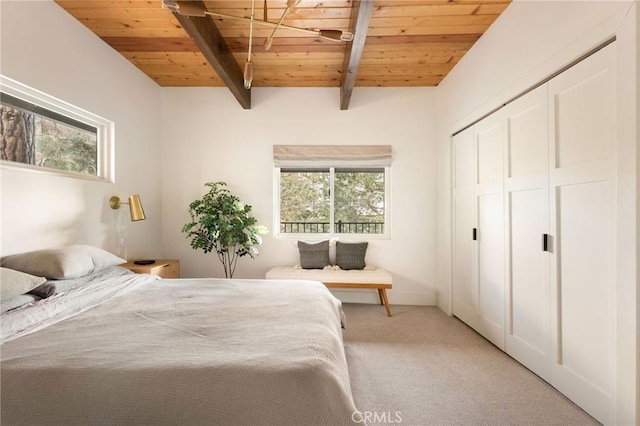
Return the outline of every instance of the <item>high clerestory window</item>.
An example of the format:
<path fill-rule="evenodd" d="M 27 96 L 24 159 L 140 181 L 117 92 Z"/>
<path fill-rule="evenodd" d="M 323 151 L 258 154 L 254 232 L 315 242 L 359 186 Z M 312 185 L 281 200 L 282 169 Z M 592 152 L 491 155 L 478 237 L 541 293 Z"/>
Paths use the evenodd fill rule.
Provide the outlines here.
<path fill-rule="evenodd" d="M 1 166 L 18 167 L 72 175 L 79 177 L 113 181 L 113 123 L 93 114 L 3 76 L 0 76 L 0 161 Z"/>
<path fill-rule="evenodd" d="M 332 145 L 275 145 L 274 150 L 274 163 L 276 167 L 276 223 L 274 227 L 280 235 L 346 235 L 389 236 L 389 199 L 391 155 L 391 147 L 387 145 L 336 146 Z"/>

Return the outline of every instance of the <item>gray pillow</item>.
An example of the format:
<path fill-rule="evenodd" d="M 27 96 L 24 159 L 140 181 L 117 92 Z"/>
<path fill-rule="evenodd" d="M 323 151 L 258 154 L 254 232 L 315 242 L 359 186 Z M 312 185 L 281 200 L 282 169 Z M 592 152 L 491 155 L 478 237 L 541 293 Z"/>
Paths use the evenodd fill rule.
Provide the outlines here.
<path fill-rule="evenodd" d="M 42 284 L 47 280 L 43 277 L 35 276 L 15 270 L 2 267 L 0 270 L 0 298 L 3 302 L 28 292 Z"/>
<path fill-rule="evenodd" d="M 365 257 L 368 245 L 368 242 L 358 243 L 346 243 L 336 242 L 336 263 L 342 270 L 349 270 L 353 269 L 362 270 L 366 266 Z"/>
<path fill-rule="evenodd" d="M 59 249 L 41 250 L 8 256 L 0 261 L 2 266 L 34 275 L 43 276 L 49 279 L 64 279 L 81 277 L 114 265 L 125 263 L 126 261 L 100 248 L 87 245 L 72 245 Z"/>
<path fill-rule="evenodd" d="M 322 269 L 330 264 L 329 257 L 329 240 L 325 240 L 315 243 L 309 243 L 301 241 L 298 241 L 298 246 L 300 254 L 300 263 L 303 269 Z"/>

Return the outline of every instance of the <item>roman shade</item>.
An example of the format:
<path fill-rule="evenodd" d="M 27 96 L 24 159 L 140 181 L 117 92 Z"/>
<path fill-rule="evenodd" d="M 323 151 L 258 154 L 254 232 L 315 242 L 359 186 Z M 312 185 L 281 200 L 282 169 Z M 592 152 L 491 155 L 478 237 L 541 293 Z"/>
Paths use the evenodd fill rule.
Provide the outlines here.
<path fill-rule="evenodd" d="M 339 167 L 360 166 L 387 167 L 391 165 L 392 155 L 392 150 L 391 145 L 274 145 L 273 149 L 274 163 L 276 167 Z"/>

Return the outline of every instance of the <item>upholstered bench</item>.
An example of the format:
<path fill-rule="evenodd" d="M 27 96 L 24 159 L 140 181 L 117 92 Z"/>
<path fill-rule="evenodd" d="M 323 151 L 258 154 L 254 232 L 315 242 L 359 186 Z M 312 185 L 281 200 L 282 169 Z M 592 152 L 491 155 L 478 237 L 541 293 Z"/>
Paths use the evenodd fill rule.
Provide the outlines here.
<path fill-rule="evenodd" d="M 273 267 L 266 274 L 265 279 L 295 279 L 319 281 L 323 283 L 328 288 L 359 289 L 377 289 L 379 296 L 381 305 L 385 306 L 387 315 L 391 317 L 391 312 L 387 297 L 386 290 L 392 288 L 392 277 L 390 273 L 382 269 L 368 267 L 362 270 L 320 269 L 304 269 L 293 267 Z"/>

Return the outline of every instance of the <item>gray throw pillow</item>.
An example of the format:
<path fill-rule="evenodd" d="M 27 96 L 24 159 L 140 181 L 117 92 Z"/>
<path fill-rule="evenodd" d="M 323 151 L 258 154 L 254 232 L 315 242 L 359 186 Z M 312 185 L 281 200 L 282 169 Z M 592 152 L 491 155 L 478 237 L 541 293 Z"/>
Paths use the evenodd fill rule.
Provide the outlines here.
<path fill-rule="evenodd" d="M 298 241 L 298 246 L 300 254 L 300 263 L 303 269 L 322 269 L 330 264 L 329 257 L 329 240 L 325 240 L 315 243 L 309 243 L 301 241 Z"/>
<path fill-rule="evenodd" d="M 354 269 L 361 270 L 366 266 L 365 259 L 368 243 L 369 242 L 357 243 L 346 243 L 336 242 L 336 263 L 342 270 L 350 270 Z"/>

